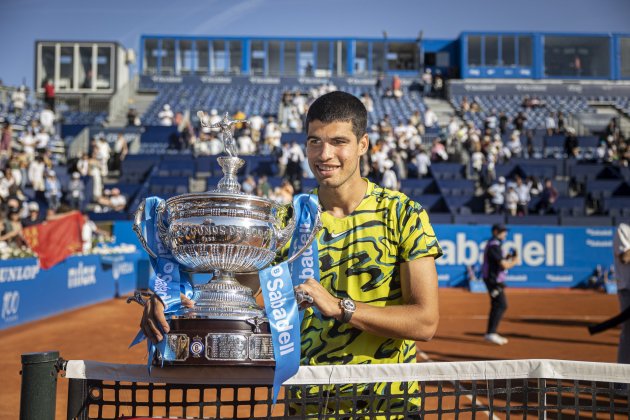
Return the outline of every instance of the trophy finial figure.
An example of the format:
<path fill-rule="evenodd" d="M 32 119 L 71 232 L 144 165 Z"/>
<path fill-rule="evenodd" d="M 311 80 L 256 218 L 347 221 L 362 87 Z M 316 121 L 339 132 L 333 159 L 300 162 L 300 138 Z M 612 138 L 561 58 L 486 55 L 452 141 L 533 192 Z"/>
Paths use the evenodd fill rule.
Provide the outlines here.
<path fill-rule="evenodd" d="M 208 128 L 219 128 L 222 134 L 222 139 L 225 151 L 227 152 L 230 157 L 237 157 L 237 150 L 232 131 L 232 125 L 239 123 L 249 123 L 249 121 L 245 119 L 237 120 L 231 120 L 228 113 L 226 112 L 222 120 L 214 124 L 210 124 L 208 117 L 203 111 L 198 111 L 197 116 L 198 116 L 202 126 Z"/>

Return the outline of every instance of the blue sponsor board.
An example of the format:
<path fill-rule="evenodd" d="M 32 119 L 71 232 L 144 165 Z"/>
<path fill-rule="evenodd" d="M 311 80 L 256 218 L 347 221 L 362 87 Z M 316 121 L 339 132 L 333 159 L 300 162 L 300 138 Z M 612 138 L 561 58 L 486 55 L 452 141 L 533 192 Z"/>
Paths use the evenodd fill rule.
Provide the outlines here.
<path fill-rule="evenodd" d="M 614 231 L 613 227 L 554 227 L 508 226 L 509 230 L 507 239 L 504 244 L 504 252 L 514 248 L 520 257 L 521 264 L 508 271 L 507 285 L 513 287 L 538 288 L 572 287 L 587 281 L 597 265 L 608 267 L 613 263 L 612 242 Z M 482 263 L 484 246 L 490 235 L 490 226 L 448 225 L 433 225 L 445 255 L 436 261 L 440 286 L 466 286 L 466 266 Z"/>
<path fill-rule="evenodd" d="M 48 270 L 39 269 L 37 258 L 29 258 L 0 261 L 0 330 L 113 298 L 117 292 L 125 293 L 135 289 L 135 266 L 139 253 L 111 256 L 113 259 L 103 261 L 103 256 L 95 255 L 70 257 Z"/>

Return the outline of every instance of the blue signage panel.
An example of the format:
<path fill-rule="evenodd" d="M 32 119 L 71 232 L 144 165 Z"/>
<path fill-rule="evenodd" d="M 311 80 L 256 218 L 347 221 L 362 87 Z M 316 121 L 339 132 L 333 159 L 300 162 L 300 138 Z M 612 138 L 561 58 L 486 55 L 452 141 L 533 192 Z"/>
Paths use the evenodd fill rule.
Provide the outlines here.
<path fill-rule="evenodd" d="M 514 248 L 520 257 L 521 264 L 508 271 L 507 284 L 512 287 L 537 288 L 573 287 L 587 280 L 598 264 L 607 269 L 613 263 L 612 242 L 614 232 L 612 227 L 556 227 L 508 226 L 509 230 L 507 239 L 504 244 L 504 252 Z M 490 226 L 448 225 L 435 225 L 434 228 L 445 255 L 436 261 L 440 286 L 460 286 L 465 284 L 466 276 L 466 267 L 481 264 L 486 241 L 490 238 Z"/>
<path fill-rule="evenodd" d="M 116 261 L 103 261 L 100 255 L 74 256 L 69 258 L 48 270 L 40 269 L 36 258 L 31 258 L 0 261 L 0 330 L 113 298 L 117 292 L 126 293 L 135 289 L 135 266 L 138 256 L 134 254 L 114 256 Z"/>

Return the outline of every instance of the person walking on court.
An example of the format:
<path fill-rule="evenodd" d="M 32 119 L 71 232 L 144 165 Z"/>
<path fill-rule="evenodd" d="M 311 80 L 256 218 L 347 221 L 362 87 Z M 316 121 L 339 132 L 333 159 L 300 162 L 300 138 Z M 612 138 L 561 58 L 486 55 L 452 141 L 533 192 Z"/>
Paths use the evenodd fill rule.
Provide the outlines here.
<path fill-rule="evenodd" d="M 630 308 L 630 224 L 621 222 L 616 230 L 613 242 L 614 262 L 617 275 L 618 295 L 621 313 Z M 617 359 L 618 363 L 630 364 L 630 320 L 626 319 L 621 325 L 621 331 Z"/>
<path fill-rule="evenodd" d="M 482 275 L 485 284 L 486 284 L 491 301 L 491 306 L 486 333 L 484 339 L 488 342 L 499 345 L 507 344 L 508 340 L 497 333 L 498 326 L 507 308 L 507 301 L 504 290 L 507 271 L 516 265 L 520 262 L 517 254 L 515 250 L 511 250 L 507 256 L 503 256 L 502 245 L 507 236 L 507 229 L 505 225 L 501 224 L 496 224 L 492 226 L 492 238 L 487 242 L 483 256 Z"/>

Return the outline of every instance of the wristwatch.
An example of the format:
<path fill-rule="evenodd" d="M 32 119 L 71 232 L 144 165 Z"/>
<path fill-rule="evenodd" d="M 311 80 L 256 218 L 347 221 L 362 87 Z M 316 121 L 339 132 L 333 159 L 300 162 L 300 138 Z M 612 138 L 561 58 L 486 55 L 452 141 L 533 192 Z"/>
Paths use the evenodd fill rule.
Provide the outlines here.
<path fill-rule="evenodd" d="M 353 315 L 356 310 L 356 304 L 352 299 L 348 298 L 340 299 L 339 305 L 342 310 L 342 315 L 341 322 L 348 323 L 351 319 Z"/>

